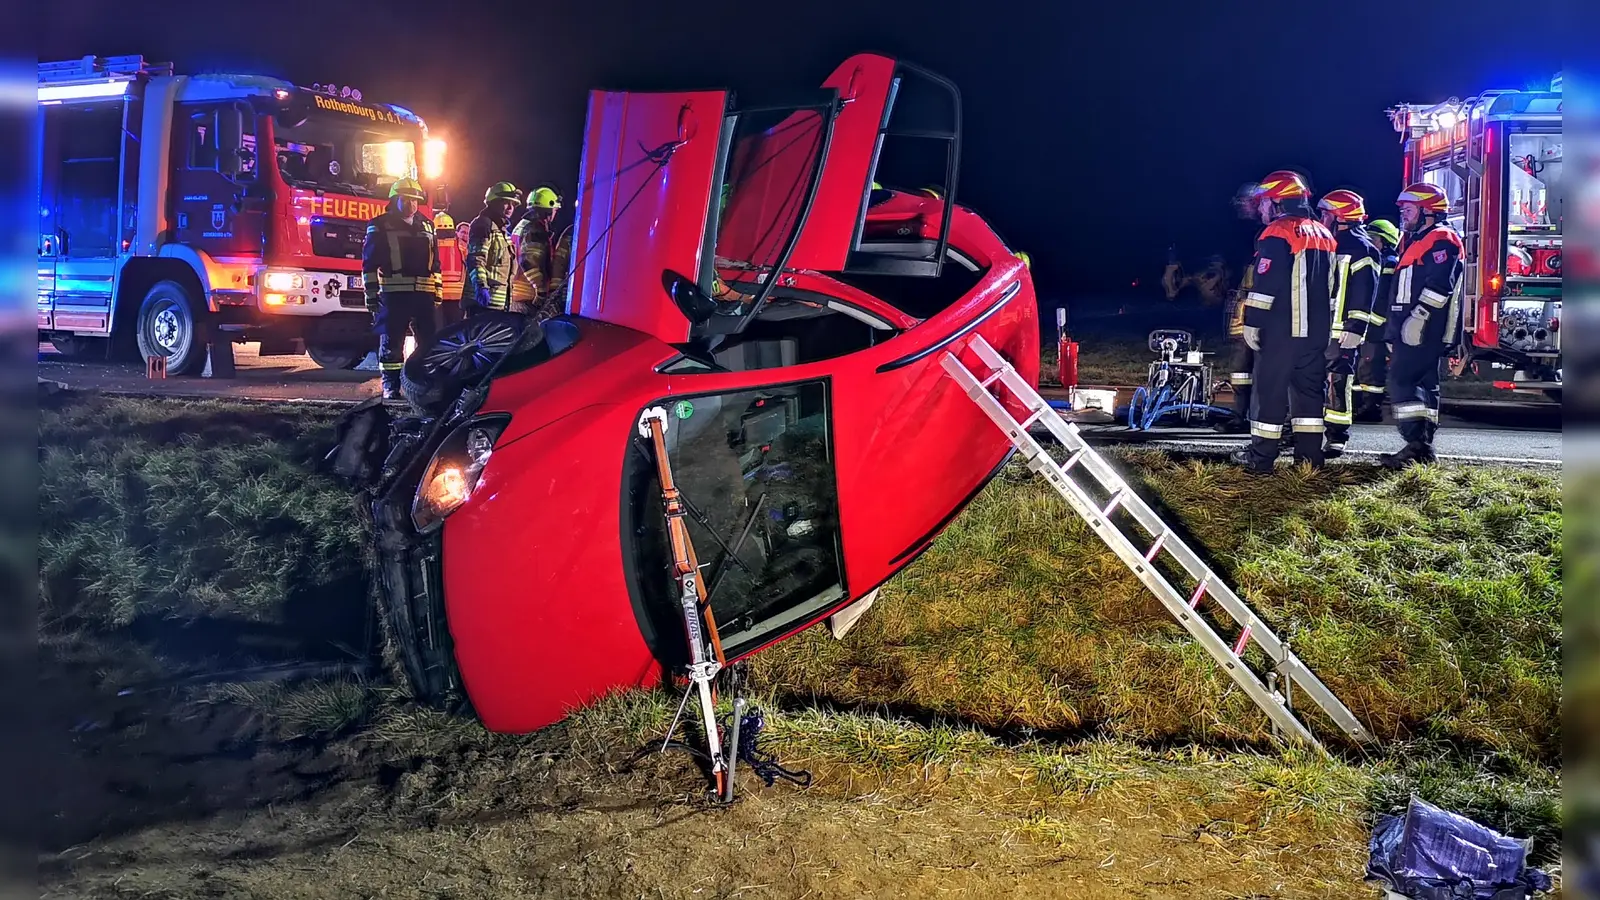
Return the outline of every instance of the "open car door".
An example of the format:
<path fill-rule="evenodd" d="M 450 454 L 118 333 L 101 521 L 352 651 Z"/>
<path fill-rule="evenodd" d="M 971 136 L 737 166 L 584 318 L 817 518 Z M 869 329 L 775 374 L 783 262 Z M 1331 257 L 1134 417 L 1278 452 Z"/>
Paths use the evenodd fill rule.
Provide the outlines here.
<path fill-rule="evenodd" d="M 576 222 L 567 308 L 571 313 L 642 331 L 670 344 L 688 340 L 690 324 L 665 272 L 693 277 L 702 267 L 708 223 L 726 149 L 724 122 L 730 96 L 724 91 L 640 93 L 592 91 L 590 99 L 575 211 Z"/>
<path fill-rule="evenodd" d="M 795 246 L 783 266 L 795 270 L 938 276 L 945 261 L 959 155 L 960 96 L 953 84 L 912 64 L 877 54 L 859 54 L 842 63 L 822 86 L 838 95 L 838 109 L 831 136 L 824 137 L 816 119 L 800 113 L 735 148 L 726 186 L 726 206 L 717 240 L 717 257 L 759 268 L 770 266 L 784 229 L 773 224 L 803 220 Z M 874 201 L 876 171 L 887 152 L 899 171 L 924 173 L 949 202 L 935 238 L 919 242 L 909 250 L 904 241 L 881 247 L 864 233 L 868 206 Z M 808 206 L 796 190 L 795 169 L 819 142 L 826 160 L 813 201 Z M 909 144 L 944 144 L 942 155 Z M 918 89 L 905 96 L 909 84 Z"/>

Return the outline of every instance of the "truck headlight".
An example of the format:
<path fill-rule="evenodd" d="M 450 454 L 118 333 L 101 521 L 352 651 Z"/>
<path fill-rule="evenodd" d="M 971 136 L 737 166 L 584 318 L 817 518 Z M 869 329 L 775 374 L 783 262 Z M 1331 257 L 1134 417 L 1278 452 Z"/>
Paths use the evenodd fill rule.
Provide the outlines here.
<path fill-rule="evenodd" d="M 503 414 L 494 414 L 474 419 L 452 431 L 439 446 L 425 470 L 416 490 L 411 513 L 413 524 L 419 532 L 428 532 L 441 526 L 445 518 L 463 505 L 478 487 L 482 473 L 492 455 L 495 442 L 510 422 L 510 417 Z"/>
<path fill-rule="evenodd" d="M 280 272 L 268 272 L 264 279 L 264 286 L 271 291 L 282 292 L 303 290 L 305 286 L 304 276 L 300 273 Z"/>

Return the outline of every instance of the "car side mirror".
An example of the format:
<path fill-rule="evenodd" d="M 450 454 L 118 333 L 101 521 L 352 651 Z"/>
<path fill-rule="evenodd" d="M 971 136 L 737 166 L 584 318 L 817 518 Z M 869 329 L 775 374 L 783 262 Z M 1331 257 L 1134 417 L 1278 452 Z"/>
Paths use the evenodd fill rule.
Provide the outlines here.
<path fill-rule="evenodd" d="M 718 303 L 702 291 L 696 282 L 674 271 L 666 270 L 663 274 L 663 286 L 678 308 L 690 322 L 692 326 L 701 325 L 711 319 L 718 309 Z"/>

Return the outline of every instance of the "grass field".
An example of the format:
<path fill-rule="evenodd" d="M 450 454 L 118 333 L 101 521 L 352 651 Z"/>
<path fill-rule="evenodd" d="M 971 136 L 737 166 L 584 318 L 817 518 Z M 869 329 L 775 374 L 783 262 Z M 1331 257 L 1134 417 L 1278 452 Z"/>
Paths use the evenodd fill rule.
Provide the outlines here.
<path fill-rule="evenodd" d="M 682 755 L 630 757 L 666 730 L 677 696 L 621 694 L 535 736 L 492 736 L 471 722 L 412 709 L 361 662 L 374 649 L 365 618 L 361 539 L 346 495 L 321 469 L 334 421 L 329 413 L 224 403 L 66 398 L 41 411 L 43 751 L 64 762 L 41 825 L 40 882 L 47 897 L 797 897 L 928 894 L 1089 897 L 1364 897 L 1360 879 L 1372 814 L 1402 808 L 1412 792 L 1525 838 L 1547 862 L 1560 841 L 1562 508 L 1559 477 L 1518 470 L 1450 468 L 1394 476 L 1355 464 L 1252 482 L 1219 464 L 1136 451 L 1116 457 L 1147 497 L 1163 506 L 1384 743 L 1376 752 L 1335 745 L 1332 759 L 1272 747 L 1262 718 L 1046 488 L 1011 470 L 989 488 L 841 642 L 815 629 L 754 659 L 751 677 L 768 722 L 766 747 L 816 779 L 807 789 L 740 776 L 745 800 L 729 811 L 705 808 L 698 774 Z M 350 663 L 342 675 L 248 680 L 196 677 L 244 665 Z"/>

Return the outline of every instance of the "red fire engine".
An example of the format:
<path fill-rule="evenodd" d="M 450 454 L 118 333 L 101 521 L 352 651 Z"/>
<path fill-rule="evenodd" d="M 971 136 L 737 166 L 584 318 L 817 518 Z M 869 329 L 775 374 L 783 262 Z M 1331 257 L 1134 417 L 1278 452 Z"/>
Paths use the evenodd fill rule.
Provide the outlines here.
<path fill-rule="evenodd" d="M 1389 110 L 1390 120 L 1405 142 L 1404 183 L 1422 180 L 1440 186 L 1452 202 L 1449 222 L 1463 237 L 1465 270 L 1462 287 L 1470 358 L 1510 365 L 1515 375 L 1502 385 L 1519 391 L 1542 392 L 1559 399 L 1561 388 L 1561 327 L 1563 194 L 1562 169 L 1562 87 L 1559 73 L 1546 91 L 1495 90 L 1461 101 L 1454 98 L 1432 105 L 1402 104 Z"/>
<path fill-rule="evenodd" d="M 138 55 L 39 64 L 38 101 L 42 121 L 37 315 L 39 336 L 67 354 L 137 349 L 143 358 L 164 357 L 168 373 L 195 372 L 205 361 L 207 341 L 260 341 L 263 356 L 306 351 L 325 368 L 353 368 L 376 346 L 362 291 L 361 254 L 367 220 L 385 211 L 390 185 L 401 176 L 418 177 L 431 196 L 423 214 L 444 206 L 444 141 L 429 136 L 424 120 L 400 106 L 363 102 L 359 91 L 316 85 L 309 89 L 269 76 L 237 74 L 174 75 L 171 64 L 149 65 Z"/>

